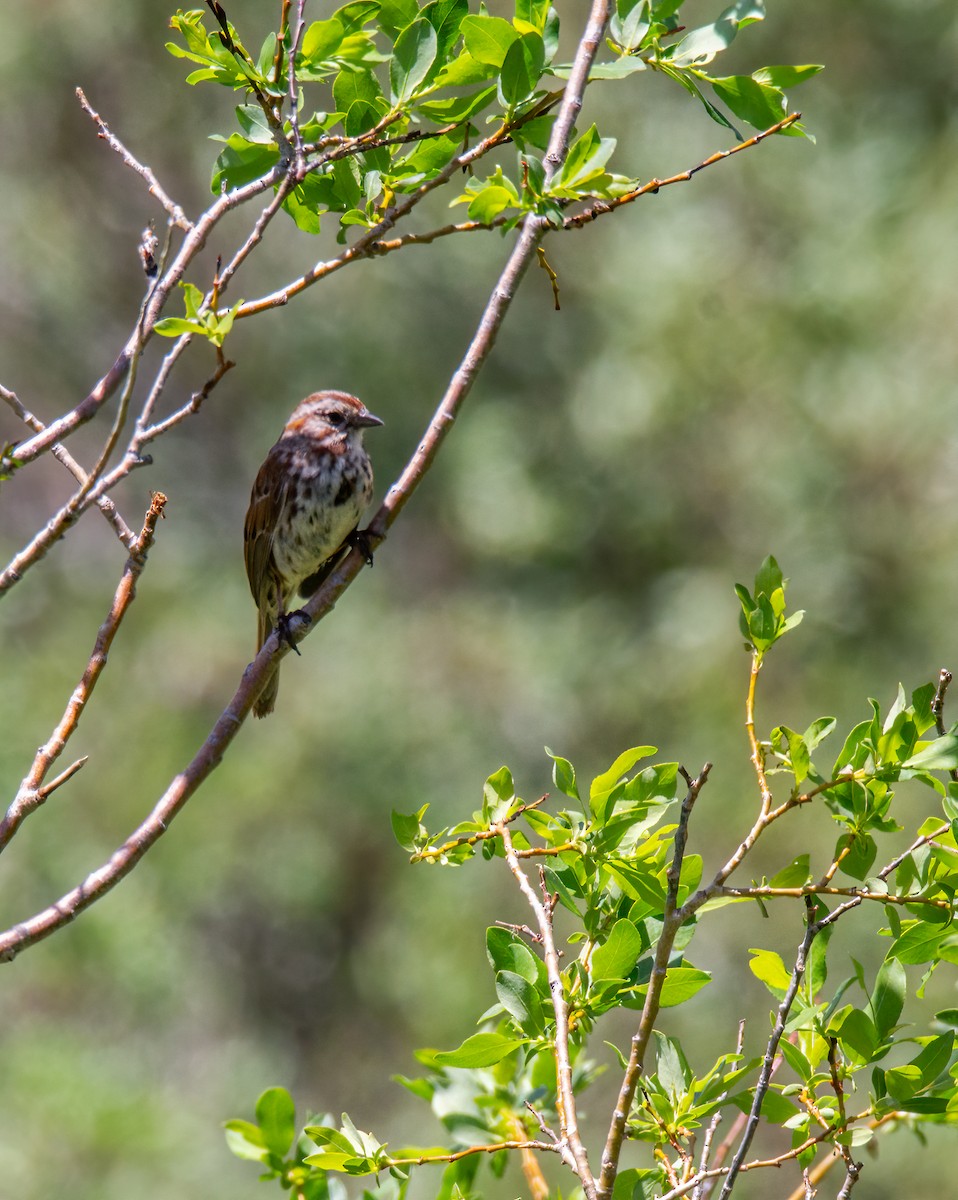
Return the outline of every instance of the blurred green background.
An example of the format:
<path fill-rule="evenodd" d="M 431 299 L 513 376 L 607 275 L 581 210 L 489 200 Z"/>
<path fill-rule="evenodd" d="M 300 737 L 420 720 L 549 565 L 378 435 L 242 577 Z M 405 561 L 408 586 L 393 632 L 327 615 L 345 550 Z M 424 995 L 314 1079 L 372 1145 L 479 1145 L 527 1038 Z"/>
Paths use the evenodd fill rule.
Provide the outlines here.
<path fill-rule="evenodd" d="M 716 766 L 695 818 L 692 844 L 713 868 L 747 829 L 754 803 L 742 723 L 746 671 L 732 589 L 774 551 L 807 618 L 768 663 L 759 721 L 802 728 L 823 712 L 861 720 L 867 694 L 890 700 L 958 663 L 958 442 L 954 410 L 958 264 L 957 15 L 952 2 L 771 2 L 767 22 L 744 32 L 726 57 L 728 73 L 781 62 L 824 62 L 827 70 L 792 96 L 818 144 L 780 138 L 549 245 L 563 304 L 555 314 L 546 276 L 534 270 L 443 454 L 375 562 L 285 671 L 277 716 L 244 729 L 226 760 L 143 864 L 104 903 L 0 972 L 0 1194 L 33 1200 L 67 1191 L 74 1200 L 266 1195 L 253 1167 L 229 1156 L 218 1127 L 274 1082 L 290 1086 L 301 1109 L 343 1111 L 393 1145 L 438 1136 L 429 1115 L 388 1076 L 415 1073 L 414 1047 L 457 1045 L 494 997 L 482 932 L 496 918 L 524 920 L 501 863 L 449 871 L 409 866 L 391 836 L 388 811 L 430 803 L 436 824 L 469 815 L 487 775 L 507 761 L 528 799 L 551 786 L 545 743 L 591 777 L 628 745 L 650 742 L 695 770 L 708 757 Z M 67 754 L 90 754 L 88 767 L 26 825 L 3 859 L 0 906 L 4 928 L 47 904 L 108 857 L 203 740 L 251 655 L 255 622 L 242 565 L 241 529 L 252 476 L 297 399 L 320 386 L 355 390 L 387 424 L 369 437 L 381 494 L 412 450 L 473 328 L 508 246 L 494 234 L 416 248 L 339 273 L 286 308 L 237 326 L 227 350 L 238 363 L 196 418 L 154 446 L 154 466 L 130 476 L 115 498 L 137 527 L 154 488 L 169 495 L 168 515 L 99 689 Z M 230 92 L 185 86 L 183 65 L 165 54 L 167 6 L 51 0 L 0 11 L 0 380 L 46 420 L 73 406 L 116 356 L 142 295 L 135 241 L 157 206 L 102 142 L 72 96 L 76 84 L 192 215 L 205 207 L 215 146 L 204 135 L 231 129 Z M 124 556 L 104 521 L 92 512 L 1 605 L 0 766 L 8 798 L 63 709 L 111 597 Z M 749 944 L 792 953 L 801 936 L 798 913 L 775 908 L 772 922 L 738 909 L 703 928 L 691 954 L 717 981 L 660 1026 L 682 1036 L 699 1069 L 731 1045 L 743 1014 L 756 1047 L 765 1033 L 766 992 L 745 970 Z M 620 138 L 616 169 L 647 178 L 682 170 L 731 141 L 682 91 L 649 74 L 592 89 L 587 116 Z M 855 1192 L 875 1200 L 943 1187 L 958 1158 L 951 1133 L 932 1140 L 933 1155 L 899 1132 Z M 67 474 L 47 457 L 0 490 L 0 547 L 5 561 L 70 493 Z M 280 217 L 231 299 L 272 289 L 330 251 Z M 760 852 L 750 874 L 771 873 L 810 842 L 825 863 L 834 834 L 819 811 L 803 811 Z M 171 407 L 210 373 L 212 352 L 195 346 L 167 397 Z M 278 5 L 232 0 L 230 17 L 256 44 Z M 912 831 L 935 806 L 923 790 L 902 791 L 900 820 Z M 102 420 L 70 441 L 80 459 L 91 462 L 107 428 Z M 245 212 L 212 240 L 206 266 L 249 227 Z M 616 1085 L 610 1072 L 586 1107 L 601 1128 Z M 844 935 L 852 952 L 878 962 L 861 937 L 879 922 L 874 913 Z M 686 24 L 713 19 L 721 5 L 688 0 Z M 744 1178 L 736 1195 L 769 1196 L 772 1183 Z M 0 409 L 0 441 L 23 436 L 11 413 Z M 952 979 L 939 980 L 939 1003 L 955 1004 Z"/>

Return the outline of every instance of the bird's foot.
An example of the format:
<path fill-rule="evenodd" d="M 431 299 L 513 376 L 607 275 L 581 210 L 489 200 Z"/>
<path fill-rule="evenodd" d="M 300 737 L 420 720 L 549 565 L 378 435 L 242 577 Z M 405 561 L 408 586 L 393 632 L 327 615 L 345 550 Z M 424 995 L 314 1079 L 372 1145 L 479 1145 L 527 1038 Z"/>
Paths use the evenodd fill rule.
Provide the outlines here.
<path fill-rule="evenodd" d="M 293 635 L 311 623 L 311 617 L 303 610 L 297 610 L 291 613 L 281 613 L 277 620 L 276 631 L 280 642 L 288 645 L 297 655 L 301 655 Z"/>
<path fill-rule="evenodd" d="M 361 530 L 357 528 L 347 536 L 345 544 L 359 551 L 362 555 L 367 565 L 372 567 L 374 563 L 372 540 L 369 530 Z"/>

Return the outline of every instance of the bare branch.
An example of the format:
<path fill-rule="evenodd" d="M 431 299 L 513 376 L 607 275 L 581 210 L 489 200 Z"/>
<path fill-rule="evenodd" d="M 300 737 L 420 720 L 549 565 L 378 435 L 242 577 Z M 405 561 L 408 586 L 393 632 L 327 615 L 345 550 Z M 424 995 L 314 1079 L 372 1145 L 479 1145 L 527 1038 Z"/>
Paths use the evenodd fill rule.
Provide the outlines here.
<path fill-rule="evenodd" d="M 41 805 L 50 794 L 80 768 L 86 760 L 82 759 L 44 788 L 43 783 L 50 768 L 62 753 L 75 730 L 106 663 L 109 650 L 121 622 L 135 595 L 135 585 L 146 564 L 146 557 L 154 539 L 157 522 L 163 514 L 167 498 L 158 492 L 153 498 L 140 534 L 132 548 L 106 618 L 100 628 L 89 661 L 60 721 L 50 738 L 38 751 L 31 769 L 22 782 L 15 798 L 0 824 L 0 852 L 5 848 L 27 815 Z"/>
<path fill-rule="evenodd" d="M 98 134 L 123 160 L 126 164 L 147 181 L 150 193 L 157 199 L 169 216 L 172 223 L 184 231 L 189 232 L 192 228 L 192 224 L 187 218 L 181 207 L 173 201 L 162 187 L 149 167 L 139 162 L 111 131 L 102 117 L 94 109 L 88 100 L 82 88 L 78 87 L 75 90 L 81 106 L 98 127 Z"/>
<path fill-rule="evenodd" d="M 103 515 L 113 528 L 122 544 L 129 550 L 136 540 L 136 536 L 123 519 L 113 501 L 108 496 L 100 496 L 96 502 Z M 46 428 L 42 421 L 27 409 L 14 393 L 0 386 L 0 395 L 20 418 L 37 433 L 42 433 Z M 64 446 L 55 442 L 51 449 L 53 455 L 73 476 L 82 485 L 87 481 L 88 477 L 85 471 Z"/>

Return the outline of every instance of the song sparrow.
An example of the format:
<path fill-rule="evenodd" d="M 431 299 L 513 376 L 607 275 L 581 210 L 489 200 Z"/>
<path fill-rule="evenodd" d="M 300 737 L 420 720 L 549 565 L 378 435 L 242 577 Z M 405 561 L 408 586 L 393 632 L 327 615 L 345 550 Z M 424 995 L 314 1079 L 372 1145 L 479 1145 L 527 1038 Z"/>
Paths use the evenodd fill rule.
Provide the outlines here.
<path fill-rule="evenodd" d="M 244 528 L 245 563 L 251 591 L 258 608 L 257 653 L 277 624 L 284 633 L 289 602 L 296 591 L 309 595 L 323 579 L 323 567 L 340 550 L 355 531 L 373 492 L 373 471 L 363 443 L 363 429 L 383 424 L 356 397 L 339 391 L 321 391 L 308 396 L 294 410 L 276 444 L 271 448 L 254 482 Z M 278 689 L 278 667 L 253 707 L 254 715 L 262 718 L 273 710 Z"/>

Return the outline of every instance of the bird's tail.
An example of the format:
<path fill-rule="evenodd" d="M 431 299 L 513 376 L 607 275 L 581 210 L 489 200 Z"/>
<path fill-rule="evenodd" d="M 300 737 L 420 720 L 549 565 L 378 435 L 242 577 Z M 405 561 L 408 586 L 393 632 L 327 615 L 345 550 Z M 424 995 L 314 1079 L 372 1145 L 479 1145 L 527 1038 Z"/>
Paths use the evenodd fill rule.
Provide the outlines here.
<path fill-rule="evenodd" d="M 253 713 L 255 717 L 262 718 L 270 714 L 274 709 L 278 692 L 279 676 L 279 667 L 277 666 L 270 677 L 265 687 L 253 705 Z M 274 624 L 269 614 L 260 609 L 258 618 L 257 641 L 257 654 L 270 635 Z"/>

